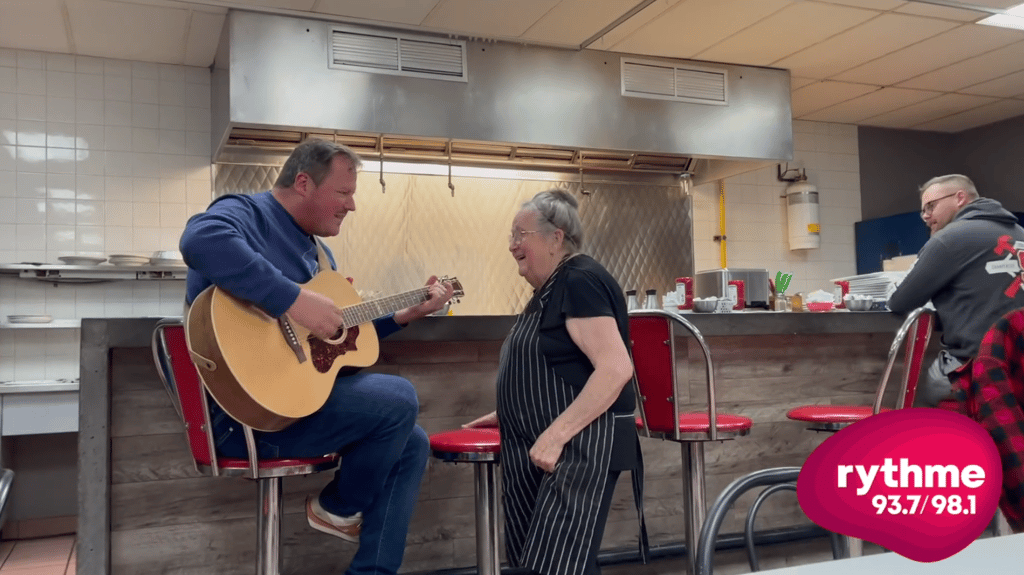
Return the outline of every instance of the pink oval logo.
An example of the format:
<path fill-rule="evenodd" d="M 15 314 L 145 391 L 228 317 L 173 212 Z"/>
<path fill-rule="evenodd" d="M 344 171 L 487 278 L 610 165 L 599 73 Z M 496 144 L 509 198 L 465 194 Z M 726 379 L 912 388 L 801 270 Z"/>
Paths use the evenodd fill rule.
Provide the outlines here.
<path fill-rule="evenodd" d="M 798 501 L 805 514 L 814 522 L 831 531 L 873 542 L 915 561 L 932 562 L 948 558 L 965 548 L 979 536 L 989 524 L 996 510 L 1001 492 L 1002 470 L 999 454 L 993 440 L 979 424 L 962 415 L 938 409 L 914 408 L 881 413 L 844 428 L 822 443 L 808 458 L 801 470 L 797 484 Z"/>

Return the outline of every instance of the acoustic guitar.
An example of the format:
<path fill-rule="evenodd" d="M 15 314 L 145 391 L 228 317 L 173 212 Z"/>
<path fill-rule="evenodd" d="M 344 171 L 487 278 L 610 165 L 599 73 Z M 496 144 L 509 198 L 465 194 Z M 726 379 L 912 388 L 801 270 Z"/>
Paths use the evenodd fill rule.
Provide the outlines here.
<path fill-rule="evenodd" d="M 344 325 L 331 339 L 321 340 L 285 315 L 275 319 L 251 303 L 241 300 L 212 285 L 196 297 L 186 318 L 186 337 L 191 356 L 207 389 L 223 410 L 239 422 L 261 431 L 278 431 L 321 408 L 328 398 L 339 369 L 368 367 L 378 360 L 379 343 L 372 321 L 428 299 L 429 286 L 387 297 L 363 302 L 348 280 L 339 273 L 333 270 L 320 272 L 302 287 L 326 296 L 342 309 Z M 457 278 L 442 278 L 454 287 L 454 299 L 465 294 Z"/>

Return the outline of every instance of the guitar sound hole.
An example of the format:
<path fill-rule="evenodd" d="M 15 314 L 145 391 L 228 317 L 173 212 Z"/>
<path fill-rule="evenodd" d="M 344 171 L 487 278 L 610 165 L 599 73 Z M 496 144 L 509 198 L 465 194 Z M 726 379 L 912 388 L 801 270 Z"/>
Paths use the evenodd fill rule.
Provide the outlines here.
<path fill-rule="evenodd" d="M 336 340 L 343 336 L 345 330 L 344 327 L 340 327 L 329 339 L 332 340 Z"/>

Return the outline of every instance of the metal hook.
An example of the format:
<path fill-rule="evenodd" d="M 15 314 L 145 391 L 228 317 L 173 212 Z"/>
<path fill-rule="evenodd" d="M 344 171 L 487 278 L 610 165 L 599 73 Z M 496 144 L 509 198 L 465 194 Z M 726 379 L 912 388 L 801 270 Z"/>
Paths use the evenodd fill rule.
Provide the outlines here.
<path fill-rule="evenodd" d="M 378 146 L 379 156 L 379 181 L 382 190 L 382 194 L 386 193 L 386 184 L 383 177 L 383 165 L 384 161 L 383 144 L 383 133 L 380 137 Z"/>
<path fill-rule="evenodd" d="M 451 195 L 454 199 L 455 195 L 455 187 L 452 181 L 452 160 L 451 141 L 449 141 L 447 145 L 448 159 L 448 187 L 451 191 Z"/>

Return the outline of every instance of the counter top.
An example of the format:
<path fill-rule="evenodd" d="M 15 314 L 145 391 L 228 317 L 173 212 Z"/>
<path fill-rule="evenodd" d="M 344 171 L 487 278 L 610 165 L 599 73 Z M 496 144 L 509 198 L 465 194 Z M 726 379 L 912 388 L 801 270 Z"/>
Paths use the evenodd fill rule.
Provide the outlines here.
<path fill-rule="evenodd" d="M 868 333 L 894 333 L 902 323 L 902 317 L 889 312 L 853 312 L 836 310 L 829 312 L 782 312 L 750 311 L 726 313 L 687 313 L 683 316 L 696 326 L 704 336 Z M 389 337 L 386 341 L 484 341 L 503 340 L 513 325 L 515 316 L 449 316 L 445 317 L 427 317 L 412 323 L 407 327 Z"/>

